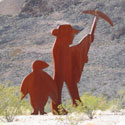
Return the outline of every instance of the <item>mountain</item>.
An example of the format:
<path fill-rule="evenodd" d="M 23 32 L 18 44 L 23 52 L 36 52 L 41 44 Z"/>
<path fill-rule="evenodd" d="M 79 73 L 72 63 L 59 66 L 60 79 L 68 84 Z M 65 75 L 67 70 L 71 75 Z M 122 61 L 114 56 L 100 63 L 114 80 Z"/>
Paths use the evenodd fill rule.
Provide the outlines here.
<path fill-rule="evenodd" d="M 53 45 L 55 38 L 51 34 L 52 29 L 57 28 L 61 24 L 69 23 L 75 27 L 79 30 L 79 34 L 75 36 L 74 44 L 77 44 L 85 35 L 89 33 L 92 23 L 94 17 L 91 15 L 86 15 L 81 13 L 82 11 L 90 9 L 97 9 L 103 12 L 109 16 L 113 20 L 114 27 L 111 27 L 107 22 L 100 18 L 97 27 L 95 35 L 95 39 L 90 49 L 89 54 L 89 62 L 85 66 L 80 83 L 78 85 L 81 96 L 85 92 L 90 92 L 96 95 L 101 93 L 109 98 L 118 97 L 118 93 L 121 89 L 125 88 L 125 7 L 125 0 L 116 1 L 118 0 L 106 0 L 100 1 L 96 0 L 90 1 L 92 0 L 50 0 L 47 3 L 46 0 L 11 0 L 12 3 L 9 4 L 10 0 L 5 0 L 0 3 L 0 66 L 0 80 L 3 84 L 9 80 L 13 84 L 19 85 L 24 77 L 31 72 L 31 65 L 34 60 L 39 59 L 47 62 L 51 66 L 46 70 L 52 77 L 53 73 L 53 65 L 51 53 Z M 66 86 L 64 86 L 63 93 L 63 97 L 69 98 L 68 97 Z"/>
<path fill-rule="evenodd" d="M 18 15 L 20 13 L 21 9 L 22 8 L 25 1 L 26 0 L 1 0 L 0 3 L 0 14 L 5 15 Z"/>

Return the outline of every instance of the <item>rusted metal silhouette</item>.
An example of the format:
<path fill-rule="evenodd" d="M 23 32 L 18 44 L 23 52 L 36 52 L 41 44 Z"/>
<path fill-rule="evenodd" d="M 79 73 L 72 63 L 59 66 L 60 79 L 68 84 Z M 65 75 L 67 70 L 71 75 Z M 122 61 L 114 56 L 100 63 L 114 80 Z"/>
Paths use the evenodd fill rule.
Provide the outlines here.
<path fill-rule="evenodd" d="M 113 27 L 112 21 L 103 13 L 99 11 L 91 10 L 87 10 L 89 11 L 84 11 L 83 13 L 91 14 L 95 15 L 95 16 L 92 27 L 90 33 L 81 40 L 80 43 L 74 46 L 70 47 L 69 45 L 71 45 L 73 41 L 75 34 L 79 33 L 78 32 L 78 30 L 73 28 L 72 26 L 68 24 L 64 25 L 60 25 L 56 30 L 55 28 L 52 32 L 52 35 L 56 36 L 56 40 L 55 41 L 52 52 L 53 56 L 54 68 L 54 79 L 57 85 L 58 89 L 58 103 L 55 105 L 52 101 L 52 113 L 55 110 L 59 115 L 60 113 L 57 106 L 61 104 L 61 96 L 63 84 L 65 82 L 66 84 L 72 100 L 73 105 L 77 106 L 76 100 L 80 101 L 81 102 L 77 86 L 77 84 L 80 80 L 81 75 L 85 64 L 86 63 L 88 62 L 88 53 L 90 46 L 94 39 L 94 34 L 96 27 L 97 22 L 99 17 L 101 17 L 111 24 Z M 64 108 L 64 114 L 67 114 L 67 112 Z"/>
<path fill-rule="evenodd" d="M 38 60 L 34 61 L 36 62 L 33 62 L 32 66 L 32 70 L 33 70 L 30 74 L 26 76 L 22 82 L 21 86 L 21 90 L 20 90 L 22 94 L 23 94 L 21 99 L 23 99 L 29 92 L 30 97 L 30 101 L 32 106 L 34 110 L 32 114 L 32 115 L 36 115 L 40 112 L 41 115 L 45 114 L 44 109 L 44 107 L 47 101 L 49 96 L 50 96 L 53 102 L 53 103 L 57 103 L 58 98 L 56 84 L 54 80 L 45 72 L 41 69 L 47 68 L 49 65 L 46 63 L 42 61 Z"/>

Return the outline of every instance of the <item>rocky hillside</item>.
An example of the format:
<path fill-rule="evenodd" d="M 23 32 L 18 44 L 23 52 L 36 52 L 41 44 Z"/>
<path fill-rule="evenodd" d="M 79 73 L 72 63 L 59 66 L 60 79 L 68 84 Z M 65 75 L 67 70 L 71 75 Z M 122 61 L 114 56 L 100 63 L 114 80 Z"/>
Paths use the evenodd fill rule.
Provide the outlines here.
<path fill-rule="evenodd" d="M 81 96 L 85 92 L 91 92 L 97 95 L 101 93 L 109 98 L 118 96 L 117 92 L 124 88 L 125 88 L 125 7 L 125 0 L 116 1 L 118 0 L 106 0 L 100 1 L 96 0 L 90 1 L 92 0 L 51 0 L 47 3 L 46 0 L 24 0 L 20 4 L 19 0 L 11 0 L 12 4 L 7 4 L 8 0 L 3 0 L 5 1 L 0 2 L 0 80 L 2 84 L 9 81 L 19 86 L 24 76 L 31 72 L 31 65 L 33 60 L 40 59 L 46 61 L 51 66 L 46 70 L 52 77 L 53 71 L 53 66 L 51 54 L 52 47 L 54 42 L 54 38 L 51 34 L 51 30 L 62 24 L 69 23 L 81 31 L 76 36 L 74 40 L 74 44 L 78 44 L 79 40 L 83 38 L 85 34 L 89 33 L 92 24 L 93 16 L 81 14 L 83 10 L 93 9 L 97 9 L 107 14 L 112 20 L 114 24 L 114 27 L 111 27 L 108 23 L 101 19 L 99 20 L 96 31 L 95 36 L 95 40 L 90 49 L 89 54 L 89 62 L 85 66 L 80 83 L 78 84 L 80 93 Z M 64 86 L 63 92 L 63 96 L 68 98 L 67 94 L 67 90 Z M 7 8 L 5 13 L 5 7 Z M 13 5 L 13 7 L 8 5 Z"/>
<path fill-rule="evenodd" d="M 0 0 L 0 14 L 5 15 L 18 15 L 21 11 L 22 8 L 25 1 L 26 0 Z"/>

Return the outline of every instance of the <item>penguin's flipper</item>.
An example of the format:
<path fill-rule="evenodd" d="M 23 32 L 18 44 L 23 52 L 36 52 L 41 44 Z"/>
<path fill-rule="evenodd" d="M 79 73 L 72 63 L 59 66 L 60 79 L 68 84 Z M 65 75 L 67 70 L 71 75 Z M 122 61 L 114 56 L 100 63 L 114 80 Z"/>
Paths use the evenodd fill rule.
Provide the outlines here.
<path fill-rule="evenodd" d="M 28 93 L 28 85 L 30 82 L 31 76 L 32 78 L 32 73 L 30 73 L 30 74 L 26 76 L 23 80 L 21 84 L 20 90 L 21 94 L 21 101 Z"/>

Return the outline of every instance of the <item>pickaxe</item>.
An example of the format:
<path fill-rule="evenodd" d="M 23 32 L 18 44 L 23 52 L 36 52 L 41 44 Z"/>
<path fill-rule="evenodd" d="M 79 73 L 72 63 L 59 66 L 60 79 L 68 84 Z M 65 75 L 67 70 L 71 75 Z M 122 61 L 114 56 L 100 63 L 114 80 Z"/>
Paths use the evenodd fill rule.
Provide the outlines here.
<path fill-rule="evenodd" d="M 107 15 L 100 11 L 96 10 L 89 10 L 81 12 L 85 14 L 90 14 L 95 16 L 92 27 L 90 32 L 92 41 L 94 40 L 94 34 L 96 27 L 97 22 L 99 17 L 100 17 L 105 20 L 112 26 L 113 26 L 113 24 L 111 20 Z"/>
<path fill-rule="evenodd" d="M 100 11 L 96 10 L 89 10 L 81 12 L 85 14 L 90 14 L 96 16 L 98 16 L 102 18 L 108 22 L 112 27 L 113 25 L 113 24 L 111 20 L 107 15 Z"/>

